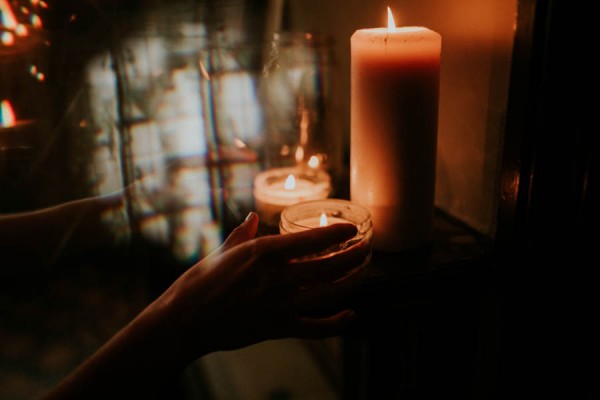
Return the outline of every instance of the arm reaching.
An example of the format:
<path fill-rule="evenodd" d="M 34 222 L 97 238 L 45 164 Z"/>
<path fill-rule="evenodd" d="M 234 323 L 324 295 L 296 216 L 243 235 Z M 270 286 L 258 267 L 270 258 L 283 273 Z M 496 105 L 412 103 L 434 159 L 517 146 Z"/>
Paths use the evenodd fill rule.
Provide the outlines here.
<path fill-rule="evenodd" d="M 68 202 L 55 206 L 33 211 L 0 215 L 0 251 L 3 256 L 3 270 L 0 270 L 0 276 L 11 272 L 10 265 L 15 261 L 21 270 L 24 265 L 38 267 L 51 264 L 60 256 L 96 247 L 112 240 L 112 233 L 102 221 L 103 213 L 121 206 L 123 199 L 123 192 L 117 192 L 109 195 L 87 198 Z"/>
<path fill-rule="evenodd" d="M 339 224 L 293 234 L 256 237 L 258 218 L 253 212 L 245 222 L 235 229 L 219 249 L 196 264 L 184 273 L 160 296 L 76 370 L 49 393 L 45 399 L 106 398 L 117 394 L 150 396 L 160 383 L 178 375 L 195 359 L 215 351 L 236 349 L 266 340 L 289 337 L 306 338 L 324 338 L 339 334 L 355 316 L 351 310 L 332 311 L 329 315 L 309 316 L 309 312 L 319 307 L 337 306 L 361 281 L 364 274 L 363 264 L 371 249 L 360 243 L 340 254 L 313 259 L 298 259 L 346 240 L 356 234 L 356 228 L 348 224 Z"/>

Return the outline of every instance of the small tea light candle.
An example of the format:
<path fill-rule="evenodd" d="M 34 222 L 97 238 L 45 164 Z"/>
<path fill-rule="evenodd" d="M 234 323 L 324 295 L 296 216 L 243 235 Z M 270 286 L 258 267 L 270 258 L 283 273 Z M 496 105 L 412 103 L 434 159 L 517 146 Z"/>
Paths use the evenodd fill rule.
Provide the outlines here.
<path fill-rule="evenodd" d="M 257 175 L 254 181 L 254 195 L 256 210 L 262 223 L 274 227 L 278 226 L 282 210 L 286 207 L 301 202 L 313 200 L 326 199 L 331 192 L 331 179 L 329 174 L 322 170 L 303 169 L 295 167 L 275 168 L 267 170 Z"/>
<path fill-rule="evenodd" d="M 365 241 L 370 245 L 373 228 L 370 212 L 365 208 L 359 205 L 346 200 L 338 199 L 324 199 L 304 202 L 289 206 L 284 209 L 281 214 L 280 225 L 280 234 L 286 234 L 293 233 L 330 225 L 338 223 L 351 223 L 357 227 L 357 233 L 354 237 L 343 243 L 328 249 L 319 255 L 331 254 L 342 251 L 357 243 Z"/>

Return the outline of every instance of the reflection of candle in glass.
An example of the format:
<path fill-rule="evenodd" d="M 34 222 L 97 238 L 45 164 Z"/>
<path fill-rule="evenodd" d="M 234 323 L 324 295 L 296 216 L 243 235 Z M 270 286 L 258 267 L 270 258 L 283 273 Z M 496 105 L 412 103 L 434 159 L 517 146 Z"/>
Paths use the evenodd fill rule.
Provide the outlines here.
<path fill-rule="evenodd" d="M 331 191 L 331 180 L 329 174 L 322 170 L 310 171 L 293 167 L 286 168 L 276 168 L 267 170 L 257 175 L 254 181 L 254 194 L 256 210 L 262 223 L 271 226 L 277 226 L 279 222 L 280 213 L 287 206 L 309 200 L 324 199 L 328 197 Z"/>
<path fill-rule="evenodd" d="M 0 103 L 0 127 L 14 127 L 16 124 L 16 119 L 11 105 L 8 100 L 2 100 Z"/>
<path fill-rule="evenodd" d="M 422 246 L 429 242 L 433 226 L 435 177 L 441 42 L 440 34 L 423 27 L 396 27 L 390 12 L 388 28 L 358 29 L 351 38 L 351 200 L 370 209 L 374 225 L 373 247 L 378 250 L 389 251 L 401 251 Z"/>
<path fill-rule="evenodd" d="M 35 126 L 34 120 L 20 120 L 8 100 L 0 100 L 0 188 L 11 188 L 11 190 L 0 189 L 0 199 L 1 207 L 6 211 L 16 211 L 23 210 L 33 205 L 34 183 L 34 176 L 32 168 L 35 163 L 32 142 Z"/>
<path fill-rule="evenodd" d="M 2 29 L 0 36 L 1 43 L 6 46 L 12 46 L 15 42 L 15 35 L 21 36 L 25 36 L 27 32 L 26 28 L 21 24 L 19 24 L 14 14 L 10 5 L 7 0 L 0 0 L 0 12 L 1 16 L 0 21 Z"/>
<path fill-rule="evenodd" d="M 0 103 L 0 148 L 21 147 L 28 146 L 31 139 L 29 136 L 33 122 L 28 120 L 18 120 L 15 115 L 10 102 L 7 100 L 2 100 Z"/>
<path fill-rule="evenodd" d="M 365 208 L 359 205 L 346 200 L 338 199 L 325 199 L 323 200 L 316 200 L 299 203 L 287 207 L 281 212 L 280 229 L 280 233 L 284 234 L 303 231 L 310 229 L 341 223 L 347 223 L 354 224 L 357 228 L 357 233 L 355 237 L 341 244 L 327 250 L 324 254 L 334 253 L 346 249 L 354 244 L 364 241 L 370 243 L 372 234 L 373 227 L 369 211 Z"/>
<path fill-rule="evenodd" d="M 33 12 L 34 6 L 20 5 L 20 14 L 15 13 L 9 1 L 5 0 L 0 0 L 0 56 L 17 54 L 23 51 L 28 51 L 30 45 L 42 43 L 32 31 L 39 30 L 43 27 L 40 17 Z M 20 15 L 21 21 L 16 17 Z M 24 16 L 27 21 L 23 20 Z"/>

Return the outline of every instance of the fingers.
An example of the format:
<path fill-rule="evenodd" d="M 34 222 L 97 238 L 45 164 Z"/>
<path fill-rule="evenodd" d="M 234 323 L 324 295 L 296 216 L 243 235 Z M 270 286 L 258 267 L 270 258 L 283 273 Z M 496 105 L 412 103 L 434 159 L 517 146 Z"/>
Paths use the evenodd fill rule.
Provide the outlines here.
<path fill-rule="evenodd" d="M 254 212 L 250 212 L 246 218 L 244 222 L 234 229 L 224 242 L 220 249 L 224 251 L 249 240 L 255 237 L 258 229 L 258 215 Z"/>
<path fill-rule="evenodd" d="M 300 317 L 297 319 L 295 329 L 297 337 L 309 339 L 320 339 L 338 335 L 350 324 L 355 320 L 356 314 L 351 310 L 344 310 L 330 316 L 320 318 Z"/>
<path fill-rule="evenodd" d="M 316 284 L 326 282 L 330 282 L 342 276 L 359 265 L 366 264 L 371 252 L 370 245 L 364 241 L 356 244 L 341 252 L 316 258 L 311 258 L 304 260 L 295 260 L 289 262 L 287 268 L 293 280 L 307 284 Z"/>
<path fill-rule="evenodd" d="M 361 285 L 368 272 L 362 265 L 355 268 L 350 272 L 341 278 L 335 281 L 320 285 L 307 287 L 299 289 L 292 300 L 294 309 L 300 312 L 305 311 L 309 311 L 321 308 L 330 308 L 345 300 Z"/>
<path fill-rule="evenodd" d="M 266 236 L 257 240 L 261 241 L 256 249 L 260 252 L 269 253 L 287 259 L 292 259 L 320 252 L 335 244 L 341 243 L 355 236 L 358 230 L 355 225 L 345 224 L 335 224 L 325 227 L 294 233 L 283 235 L 276 235 Z"/>

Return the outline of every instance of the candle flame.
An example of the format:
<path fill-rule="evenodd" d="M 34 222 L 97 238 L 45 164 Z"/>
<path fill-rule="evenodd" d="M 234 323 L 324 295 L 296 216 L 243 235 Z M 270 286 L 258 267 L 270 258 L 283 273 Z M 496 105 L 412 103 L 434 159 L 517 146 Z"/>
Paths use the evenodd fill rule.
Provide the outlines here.
<path fill-rule="evenodd" d="M 387 7 L 388 15 L 388 32 L 396 32 L 396 27 L 393 15 L 389 6 Z"/>
<path fill-rule="evenodd" d="M 287 190 L 294 190 L 296 187 L 296 182 L 294 177 L 292 174 L 288 175 L 288 176 L 284 185 L 284 188 Z"/>
<path fill-rule="evenodd" d="M 10 103 L 8 100 L 3 100 L 0 104 L 0 127 L 12 127 L 16 125 L 16 120 L 14 112 Z"/>
<path fill-rule="evenodd" d="M 322 227 L 328 226 L 328 220 L 326 214 L 323 212 L 322 211 L 320 218 L 319 226 Z"/>
<path fill-rule="evenodd" d="M 319 164 L 320 164 L 319 161 L 318 157 L 316 155 L 312 155 L 314 156 L 311 156 L 308 162 L 308 166 L 311 168 L 315 169 L 318 168 Z"/>

